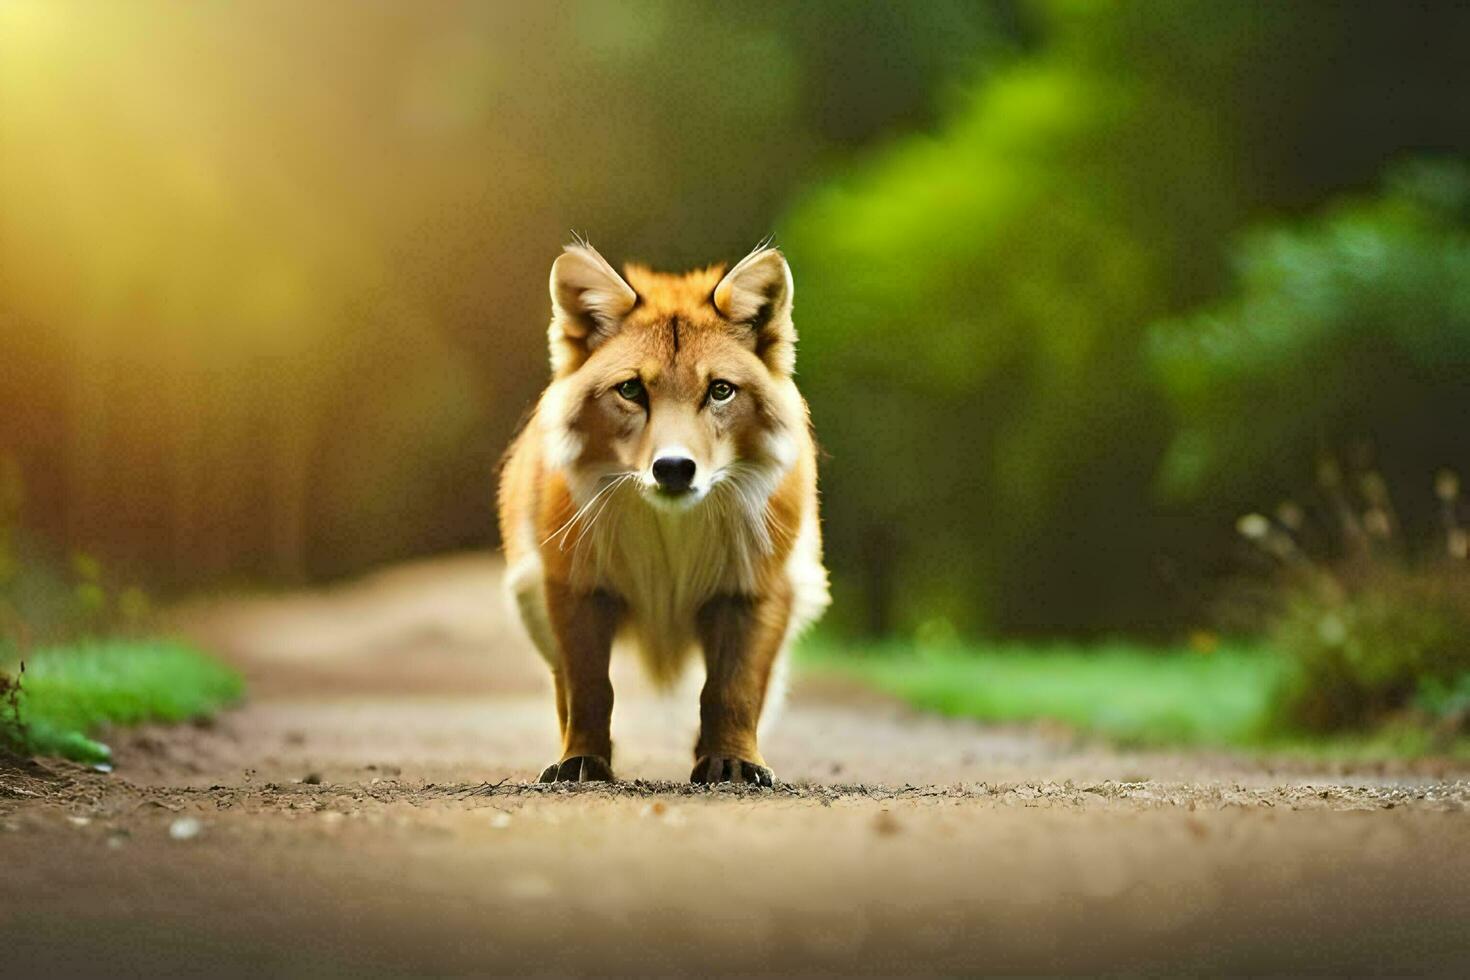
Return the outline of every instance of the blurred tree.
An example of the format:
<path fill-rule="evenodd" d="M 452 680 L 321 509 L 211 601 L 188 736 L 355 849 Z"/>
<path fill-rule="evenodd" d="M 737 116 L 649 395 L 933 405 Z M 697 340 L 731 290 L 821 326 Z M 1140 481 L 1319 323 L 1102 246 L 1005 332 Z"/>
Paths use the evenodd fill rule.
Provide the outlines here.
<path fill-rule="evenodd" d="M 1151 500 L 1155 472 L 1170 437 L 1169 420 L 1147 361 L 1146 325 L 1196 305 L 1224 288 L 1222 243 L 1261 212 L 1304 208 L 1343 188 L 1363 185 L 1406 147 L 1470 151 L 1470 65 L 1460 52 L 1470 9 L 1438 5 L 1191 3 L 1048 3 L 1039 52 L 988 78 L 935 136 L 909 139 L 805 200 L 789 217 L 782 237 L 797 270 L 803 369 L 818 431 L 831 454 L 823 490 L 840 615 L 867 629 L 909 628 L 937 618 L 960 627 L 1053 632 L 1164 625 L 1169 606 L 1154 565 L 1173 545 L 1174 524 Z"/>
<path fill-rule="evenodd" d="M 737 256 L 770 231 L 790 190 L 868 139 L 929 122 L 945 78 L 1007 48 L 1016 17 L 1004 7 L 945 0 L 898 10 L 883 2 L 737 6 L 653 0 L 551 4 L 369 3 L 316 5 L 277 0 L 235 6 L 18 0 L 0 6 L 0 450 L 14 453 L 33 492 L 29 518 L 60 553 L 83 545 L 122 565 L 182 584 L 343 574 L 376 562 L 491 541 L 494 460 L 545 377 L 546 270 L 573 227 L 591 235 L 613 256 L 682 267 Z"/>
<path fill-rule="evenodd" d="M 1165 391 L 1148 359 L 1148 325 L 1216 301 L 1229 286 L 1225 249 L 1240 229 L 1370 185 L 1399 152 L 1470 152 L 1470 64 L 1461 54 L 1470 8 L 1437 4 L 1139 2 L 698 4 L 664 0 L 537 5 L 367 2 L 345 7 L 266 0 L 246 6 L 13 0 L 0 6 L 0 449 L 18 459 L 29 490 L 27 516 L 58 553 L 85 546 L 127 572 L 194 586 L 229 579 L 316 577 L 491 539 L 491 469 L 517 418 L 544 382 L 547 265 L 572 228 L 589 233 L 612 256 L 678 267 L 741 255 L 795 199 L 781 238 L 797 270 L 803 377 L 830 460 L 824 480 L 828 538 L 843 614 L 856 626 L 1069 630 L 1159 623 L 1166 607 L 1152 564 L 1194 540 L 1180 529 L 1214 520 L 1211 501 L 1178 491 L 1164 510 L 1152 498 L 1161 459 L 1177 457 L 1173 416 L 1202 425 L 1173 380 Z M 849 171 L 852 155 L 889 136 L 892 145 Z"/>
<path fill-rule="evenodd" d="M 1424 525 L 1438 516 L 1430 482 L 1438 469 L 1470 463 L 1470 194 L 1470 168 L 1462 163 L 1420 161 L 1395 168 L 1382 196 L 1340 203 L 1306 223 L 1258 230 L 1246 235 L 1236 254 L 1237 285 L 1229 300 L 1155 328 L 1154 356 L 1178 421 L 1160 479 L 1166 496 L 1227 524 L 1230 517 L 1309 482 L 1314 459 L 1367 443 L 1398 497 L 1398 516 Z"/>

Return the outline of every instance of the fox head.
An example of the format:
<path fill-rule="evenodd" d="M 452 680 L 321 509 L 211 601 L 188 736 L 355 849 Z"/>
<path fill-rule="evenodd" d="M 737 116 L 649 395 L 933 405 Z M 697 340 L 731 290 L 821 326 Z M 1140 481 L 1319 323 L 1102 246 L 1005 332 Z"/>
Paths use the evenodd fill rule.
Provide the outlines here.
<path fill-rule="evenodd" d="M 790 269 L 778 249 L 761 246 L 728 271 L 721 265 L 681 275 L 663 274 L 632 264 L 621 275 L 587 244 L 568 246 L 553 264 L 549 283 L 553 309 L 549 332 L 553 380 L 540 407 L 548 463 L 566 474 L 574 496 L 583 503 L 614 482 L 634 485 L 649 504 L 669 512 L 696 509 L 723 485 L 746 500 L 761 489 L 767 495 L 796 458 L 799 434 L 806 424 L 805 407 L 792 381 L 796 337 L 792 319 L 793 285 Z"/>

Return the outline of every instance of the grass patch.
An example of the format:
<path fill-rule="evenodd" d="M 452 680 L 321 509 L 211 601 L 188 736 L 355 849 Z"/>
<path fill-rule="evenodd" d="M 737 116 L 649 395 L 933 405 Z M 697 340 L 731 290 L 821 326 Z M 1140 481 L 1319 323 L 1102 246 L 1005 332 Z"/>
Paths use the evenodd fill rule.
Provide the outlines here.
<path fill-rule="evenodd" d="M 157 640 L 97 640 L 75 645 L 45 648 L 27 656 L 23 676 L 14 663 L 0 665 L 12 679 L 20 675 L 20 689 L 15 701 L 20 724 L 6 707 L 0 705 L 0 731 L 25 754 L 56 755 L 91 763 L 108 763 L 111 751 L 94 737 L 104 725 L 129 725 L 152 721 L 179 722 L 208 716 L 242 696 L 244 684 L 237 673 L 182 643 Z"/>
<path fill-rule="evenodd" d="M 918 649 L 895 641 L 855 647 L 818 639 L 804 645 L 800 657 L 807 667 L 856 677 L 923 709 L 946 715 L 998 722 L 1054 721 L 1122 743 L 1232 745 L 1258 741 L 1263 735 L 1272 695 L 1286 668 L 1278 658 L 1247 648 L 1223 648 L 1207 654 L 1186 650 L 1159 651 L 1122 643 L 1095 646 L 1006 644 Z"/>
<path fill-rule="evenodd" d="M 1470 758 L 1470 738 L 1444 739 L 1411 724 L 1391 723 L 1367 732 L 1320 735 L 1284 733 L 1272 717 L 1278 693 L 1294 674 L 1291 661 L 1263 647 L 1225 645 L 1206 654 L 1187 648 L 1154 648 L 1121 642 L 1092 645 L 1034 645 L 1011 643 L 922 647 L 897 641 L 843 645 L 821 635 L 804 642 L 797 655 L 804 670 L 853 677 L 925 711 L 997 723 L 1053 722 L 1124 745 L 1218 747 L 1291 754 L 1356 763 L 1434 755 Z"/>

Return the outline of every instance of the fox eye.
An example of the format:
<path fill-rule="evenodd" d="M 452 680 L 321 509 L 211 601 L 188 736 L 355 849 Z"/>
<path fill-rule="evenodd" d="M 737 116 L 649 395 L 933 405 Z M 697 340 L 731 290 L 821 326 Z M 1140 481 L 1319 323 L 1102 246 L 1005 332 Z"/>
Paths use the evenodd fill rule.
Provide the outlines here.
<path fill-rule="evenodd" d="M 640 380 L 636 378 L 632 378 L 617 385 L 615 389 L 620 396 L 625 399 L 631 401 L 637 401 L 643 396 L 644 390 L 643 386 Z"/>
<path fill-rule="evenodd" d="M 709 400 L 714 404 L 721 405 L 729 402 L 734 396 L 737 390 L 735 386 L 728 381 L 716 380 L 710 384 L 708 391 Z"/>

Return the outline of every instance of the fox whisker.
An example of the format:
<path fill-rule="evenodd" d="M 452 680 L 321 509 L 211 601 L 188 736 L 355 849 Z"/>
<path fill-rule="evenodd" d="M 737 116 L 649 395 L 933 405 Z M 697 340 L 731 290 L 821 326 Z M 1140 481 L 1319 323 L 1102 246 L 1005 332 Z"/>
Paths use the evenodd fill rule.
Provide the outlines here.
<path fill-rule="evenodd" d="M 565 545 L 565 538 L 571 529 L 598 499 L 629 477 L 635 474 L 631 471 L 612 475 L 608 482 L 602 487 L 565 522 L 543 540 L 539 545 L 544 547 L 549 542 L 561 535 L 563 540 L 560 544 Z"/>
<path fill-rule="evenodd" d="M 579 547 L 582 541 L 602 516 L 616 495 L 616 489 L 634 478 L 637 474 L 633 472 L 628 472 L 618 477 L 600 494 L 604 499 L 592 517 L 582 528 L 572 546 L 573 552 Z"/>

